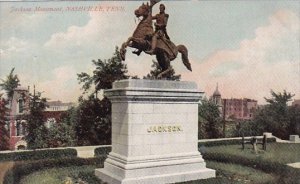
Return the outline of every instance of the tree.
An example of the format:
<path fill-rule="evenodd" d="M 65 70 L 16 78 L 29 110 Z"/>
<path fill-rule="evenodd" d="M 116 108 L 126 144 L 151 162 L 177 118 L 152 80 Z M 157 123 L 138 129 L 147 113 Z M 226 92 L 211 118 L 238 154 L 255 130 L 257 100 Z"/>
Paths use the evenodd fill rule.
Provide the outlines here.
<path fill-rule="evenodd" d="M 162 72 L 162 68 L 160 66 L 157 61 L 152 60 L 152 66 L 151 64 L 152 69 L 145 77 L 144 75 L 144 79 L 156 79 L 159 73 L 160 74 Z M 181 79 L 181 75 L 175 75 L 175 71 L 172 67 L 172 65 L 171 67 L 170 65 L 171 69 L 167 77 L 166 78 L 167 80 L 171 80 L 178 81 Z"/>
<path fill-rule="evenodd" d="M 288 131 L 290 135 L 293 134 L 295 135 L 296 134 L 300 135 L 300 107 L 299 105 L 295 105 L 290 107 L 289 106 L 288 115 L 290 118 L 290 123 L 288 127 Z"/>
<path fill-rule="evenodd" d="M 92 90 L 92 94 L 86 99 L 80 97 L 79 101 L 79 105 L 77 110 L 78 116 L 78 121 L 76 125 L 76 130 L 78 145 L 80 145 L 110 144 L 111 140 L 111 103 L 105 96 L 102 100 L 98 99 L 98 92 L 103 90 L 112 88 L 112 83 L 117 80 L 126 79 L 130 77 L 127 74 L 127 67 L 120 58 L 120 53 L 118 48 L 116 46 L 115 52 L 111 58 L 107 60 L 103 60 L 99 59 L 96 61 L 92 61 L 95 66 L 95 71 L 94 69 L 92 76 L 84 72 L 78 74 L 78 79 L 80 84 L 82 84 L 83 93 L 86 93 Z"/>
<path fill-rule="evenodd" d="M 75 130 L 78 119 L 77 116 L 77 108 L 73 107 L 72 108 L 65 112 L 61 115 L 61 120 L 52 125 L 48 130 L 48 134 L 47 143 L 49 147 L 58 147 L 73 146 L 77 145 L 76 130 Z"/>
<path fill-rule="evenodd" d="M 3 94 L 0 94 L 0 150 L 5 150 L 9 149 L 9 133 L 6 128 L 6 116 L 8 112 L 8 108 L 7 110 L 6 106 L 8 102 L 3 97 L 2 99 Z"/>
<path fill-rule="evenodd" d="M 107 144 L 111 144 L 111 104 L 107 98 L 100 100 L 92 96 L 89 99 L 83 100 L 80 103 L 78 109 L 78 123 L 76 127 L 77 141 L 78 145 L 90 145 Z"/>
<path fill-rule="evenodd" d="M 222 119 L 220 115 L 220 112 L 217 105 L 210 101 L 206 99 L 203 99 L 200 104 L 198 109 L 199 123 L 199 137 L 202 138 L 217 138 L 221 136 Z"/>
<path fill-rule="evenodd" d="M 82 89 L 84 90 L 84 93 L 91 89 L 91 85 L 95 85 L 95 90 L 92 92 L 97 94 L 100 90 L 107 89 L 111 89 L 112 87 L 112 83 L 117 80 L 126 79 L 129 77 L 125 74 L 127 73 L 127 68 L 126 64 L 123 63 L 120 57 L 120 52 L 118 48 L 119 47 L 116 47 L 115 52 L 111 58 L 107 60 L 103 60 L 99 59 L 96 61 L 94 60 L 92 61 L 96 68 L 93 72 L 92 76 L 84 72 L 78 74 L 78 79 L 80 84 L 83 83 Z"/>
<path fill-rule="evenodd" d="M 46 98 L 42 98 L 40 92 L 36 93 L 34 88 L 34 93 L 30 95 L 30 99 L 29 106 L 30 110 L 29 114 L 27 118 L 27 129 L 28 133 L 25 137 L 26 140 L 28 144 L 28 148 L 34 149 L 39 148 L 43 148 L 47 147 L 47 129 L 44 124 L 45 120 L 43 113 L 47 105 L 46 104 Z"/>
<path fill-rule="evenodd" d="M 19 79 L 17 75 L 14 75 L 14 69 L 16 68 L 12 68 L 9 74 L 10 75 L 7 75 L 5 80 L 3 79 L 1 79 L 2 83 L 0 83 L 0 88 L 6 92 L 8 101 L 3 98 L 3 94 L 0 94 L 0 150 L 5 149 L 7 149 L 9 145 L 9 134 L 5 127 L 6 125 L 6 120 L 5 116 L 6 116 L 9 109 L 6 108 L 6 106 L 9 102 L 11 106 L 11 102 L 13 97 L 15 87 L 16 89 L 19 85 Z M 9 124 L 8 127 L 9 129 Z"/>
<path fill-rule="evenodd" d="M 2 83 L 0 83 L 0 85 L 1 89 L 5 90 L 7 94 L 7 96 L 10 102 L 13 96 L 14 90 L 14 89 L 18 87 L 19 85 L 20 80 L 19 80 L 18 76 L 13 74 L 15 68 L 12 68 L 11 72 L 10 73 L 6 78 L 5 80 L 3 79 L 1 79 Z"/>
<path fill-rule="evenodd" d="M 282 93 L 276 93 L 273 91 L 271 91 L 271 98 L 264 98 L 268 104 L 257 112 L 253 122 L 253 126 L 257 129 L 260 134 L 264 132 L 272 132 L 274 135 L 284 139 L 287 139 L 291 133 L 295 132 L 297 125 L 299 121 L 299 116 L 300 110 L 296 107 L 289 107 L 288 102 L 292 100 L 293 95 L 285 91 Z"/>

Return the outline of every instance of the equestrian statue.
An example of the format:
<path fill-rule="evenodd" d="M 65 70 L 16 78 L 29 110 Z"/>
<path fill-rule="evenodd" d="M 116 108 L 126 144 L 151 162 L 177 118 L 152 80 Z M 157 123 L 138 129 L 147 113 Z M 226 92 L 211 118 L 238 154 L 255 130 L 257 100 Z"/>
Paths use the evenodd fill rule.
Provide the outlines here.
<path fill-rule="evenodd" d="M 150 0 L 150 6 L 148 2 L 145 5 L 144 3 L 137 9 L 134 12 L 137 18 L 142 17 L 133 34 L 127 41 L 123 43 L 120 49 L 120 55 L 122 60 L 125 60 L 126 50 L 127 47 L 131 47 L 137 49 L 132 53 L 139 55 L 143 52 L 150 55 L 155 55 L 160 67 L 161 67 L 162 71 L 157 77 L 159 79 L 168 76 L 171 70 L 170 62 L 174 60 L 177 56 L 178 52 L 181 53 L 183 63 L 188 70 L 192 71 L 191 65 L 188 58 L 188 50 L 184 45 L 180 45 L 176 46 L 170 39 L 167 33 L 166 27 L 169 15 L 165 13 L 165 6 L 162 4 L 159 5 L 160 13 L 152 17 L 152 7 L 161 0 Z M 153 28 L 153 20 L 156 20 L 155 25 L 155 31 Z"/>

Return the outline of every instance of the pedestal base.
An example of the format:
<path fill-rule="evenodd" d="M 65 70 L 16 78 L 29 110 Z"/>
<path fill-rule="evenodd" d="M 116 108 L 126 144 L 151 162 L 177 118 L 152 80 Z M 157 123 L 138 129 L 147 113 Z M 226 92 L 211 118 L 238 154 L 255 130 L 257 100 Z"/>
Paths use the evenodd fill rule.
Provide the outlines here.
<path fill-rule="evenodd" d="M 95 175 L 103 181 L 112 184 L 160 184 L 180 182 L 202 179 L 210 178 L 215 176 L 215 170 L 210 169 L 206 168 L 206 164 L 199 153 L 195 152 L 196 153 L 168 156 L 165 155 L 155 159 L 153 158 L 144 158 L 144 160 L 139 160 L 127 161 L 110 155 L 106 161 L 103 169 L 95 169 Z"/>

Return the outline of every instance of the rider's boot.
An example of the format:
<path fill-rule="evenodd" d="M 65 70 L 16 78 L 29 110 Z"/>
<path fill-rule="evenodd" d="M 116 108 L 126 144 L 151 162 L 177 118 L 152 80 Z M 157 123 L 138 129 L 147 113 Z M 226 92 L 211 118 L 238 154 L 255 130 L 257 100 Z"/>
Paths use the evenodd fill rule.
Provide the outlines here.
<path fill-rule="evenodd" d="M 164 34 L 166 39 L 170 41 L 170 38 L 166 30 L 164 30 Z"/>
<path fill-rule="evenodd" d="M 152 55 L 154 54 L 154 52 L 157 42 L 157 36 L 155 36 L 157 35 L 153 36 L 151 46 L 151 50 L 145 51 L 145 53 Z"/>

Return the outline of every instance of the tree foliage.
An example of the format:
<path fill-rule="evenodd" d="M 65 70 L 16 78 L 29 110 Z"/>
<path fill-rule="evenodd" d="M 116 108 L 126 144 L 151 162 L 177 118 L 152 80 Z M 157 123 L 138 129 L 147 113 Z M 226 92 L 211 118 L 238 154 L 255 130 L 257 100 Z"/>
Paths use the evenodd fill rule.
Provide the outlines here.
<path fill-rule="evenodd" d="M 6 92 L 8 101 L 3 98 L 3 94 L 0 94 L 0 150 L 7 149 L 8 149 L 9 145 L 9 133 L 6 129 L 5 127 L 6 123 L 6 116 L 8 112 L 9 109 L 6 108 L 6 105 L 11 101 L 13 97 L 14 89 L 18 87 L 20 81 L 17 75 L 14 74 L 14 69 L 16 68 L 12 68 L 10 72 L 6 77 L 6 79 L 1 79 L 0 88 Z"/>
<path fill-rule="evenodd" d="M 78 120 L 77 113 L 77 108 L 73 107 L 72 108 L 65 112 L 61 115 L 61 120 L 52 125 L 48 130 L 48 134 L 47 143 L 49 147 L 57 147 L 76 146 L 77 144 L 76 132 L 75 128 Z"/>
<path fill-rule="evenodd" d="M 283 139 L 288 139 L 290 134 L 300 134 L 299 130 L 300 124 L 300 106 L 288 106 L 288 102 L 292 100 L 293 95 L 285 91 L 277 93 L 271 90 L 271 98 L 264 98 L 268 104 L 261 108 L 256 112 L 255 117 L 252 122 L 249 122 L 248 128 L 241 124 L 241 128 L 250 131 L 250 130 L 254 131 L 257 135 L 261 135 L 264 132 L 272 132 L 274 135 Z"/>
<path fill-rule="evenodd" d="M 16 68 L 12 68 L 9 75 L 7 76 L 5 80 L 3 79 L 1 79 L 2 83 L 0 83 L 0 85 L 1 89 L 6 91 L 8 99 L 9 99 L 9 101 L 12 99 L 14 91 L 14 89 L 18 87 L 19 85 L 20 80 L 19 80 L 18 76 L 14 74 L 14 69 Z"/>
<path fill-rule="evenodd" d="M 222 135 L 221 131 L 222 133 L 221 127 L 222 129 L 222 119 L 220 115 L 220 112 L 217 105 L 210 101 L 206 99 L 203 99 L 200 104 L 198 109 L 199 123 L 199 138 L 217 138 L 221 136 Z"/>
<path fill-rule="evenodd" d="M 152 69 L 145 77 L 144 75 L 144 79 L 156 79 L 158 75 L 162 72 L 162 68 L 159 65 L 159 63 L 153 60 L 152 61 L 152 66 L 151 64 Z M 175 75 L 175 70 L 171 67 L 173 66 L 169 66 L 172 68 L 170 72 L 169 72 L 167 77 L 166 78 L 167 80 L 171 80 L 178 81 L 181 79 L 181 75 Z"/>
<path fill-rule="evenodd" d="M 117 46 L 115 50 L 115 51 L 111 59 L 105 60 L 98 59 L 97 61 L 95 60 L 92 61 L 95 67 L 95 70 L 94 70 L 92 75 L 89 74 L 84 72 L 78 74 L 78 79 L 80 84 L 83 84 L 82 89 L 86 92 L 91 89 L 92 85 L 96 86 L 94 87 L 96 88 L 92 91 L 97 94 L 98 91 L 105 89 L 111 89 L 112 87 L 112 83 L 117 80 L 126 79 L 129 77 L 125 74 L 127 73 L 127 68 L 126 64 L 124 64 L 120 58 L 120 52 Z"/>
<path fill-rule="evenodd" d="M 118 48 L 117 47 L 111 59 L 105 60 L 98 59 L 97 61 L 92 61 L 95 67 L 92 76 L 84 72 L 78 74 L 78 79 L 80 84 L 82 84 L 82 88 L 85 94 L 86 93 L 92 90 L 92 94 L 85 100 L 82 96 L 79 100 L 79 105 L 77 110 L 78 116 L 76 127 L 75 127 L 78 146 L 79 145 L 110 144 L 111 140 L 111 104 L 109 100 L 105 97 L 100 100 L 97 95 L 98 92 L 103 90 L 112 88 L 112 83 L 117 80 L 126 79 L 130 77 L 127 74 L 127 67 L 120 58 L 120 53 Z"/>
<path fill-rule="evenodd" d="M 27 126 L 26 128 L 28 133 L 25 137 L 26 140 L 28 144 L 28 148 L 34 149 L 39 148 L 44 148 L 48 146 L 47 143 L 47 129 L 44 124 L 45 120 L 43 113 L 46 107 L 46 102 L 47 102 L 46 98 L 41 97 L 41 92 L 35 93 L 35 90 L 34 93 L 30 95 L 30 100 L 29 105 L 30 111 L 27 117 Z"/>
<path fill-rule="evenodd" d="M 6 106 L 8 102 L 3 97 L 2 99 L 3 94 L 0 94 L 0 150 L 5 150 L 9 149 L 9 133 L 7 129 L 6 128 L 6 117 L 8 112 L 8 108 L 7 110 Z"/>
<path fill-rule="evenodd" d="M 107 98 L 100 100 L 94 97 L 90 97 L 89 99 L 82 100 L 79 105 L 77 110 L 78 114 L 78 121 L 76 127 L 77 141 L 78 145 L 93 145 L 106 144 L 110 144 L 111 128 L 111 104 Z"/>

